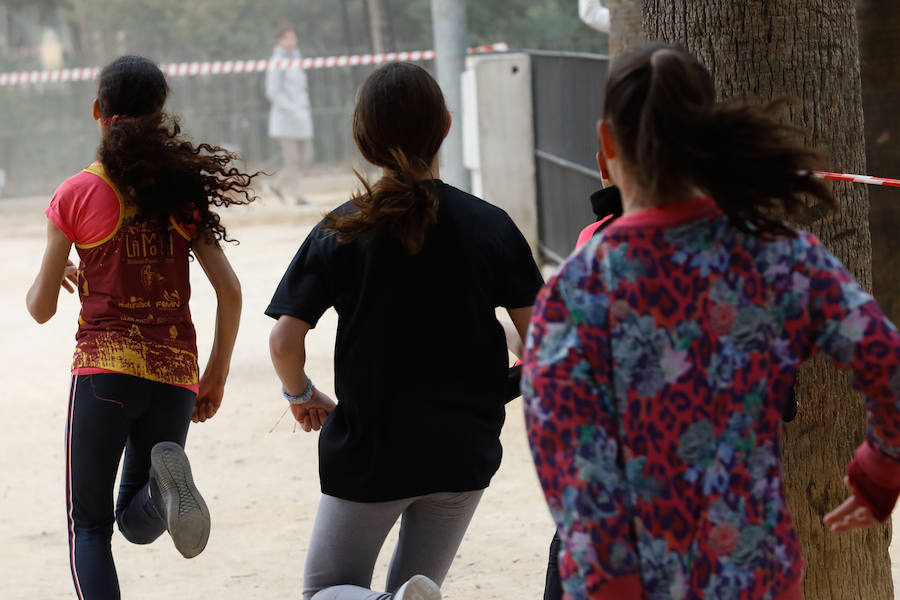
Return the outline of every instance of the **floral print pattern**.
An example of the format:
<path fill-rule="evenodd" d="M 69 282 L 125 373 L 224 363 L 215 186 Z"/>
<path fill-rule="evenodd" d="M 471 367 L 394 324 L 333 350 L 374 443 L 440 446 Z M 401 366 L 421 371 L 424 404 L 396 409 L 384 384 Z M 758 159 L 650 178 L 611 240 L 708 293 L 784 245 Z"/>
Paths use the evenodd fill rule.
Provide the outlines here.
<path fill-rule="evenodd" d="M 900 459 L 900 421 L 896 404 L 900 385 L 900 336 L 872 299 L 814 236 L 800 231 L 795 238 L 760 239 L 733 228 L 708 199 L 688 201 L 709 207 L 688 222 L 670 228 L 614 224 L 571 256 L 539 294 L 528 340 L 523 379 L 528 434 L 537 471 L 564 545 L 559 564 L 566 594 L 573 600 L 604 598 L 603 587 L 623 577 L 638 576 L 648 600 L 699 598 L 774 599 L 802 575 L 800 547 L 783 499 L 779 454 L 782 410 L 799 362 L 822 349 L 841 367 L 856 370 L 855 385 L 865 393 L 870 425 L 867 441 L 893 459 Z"/>

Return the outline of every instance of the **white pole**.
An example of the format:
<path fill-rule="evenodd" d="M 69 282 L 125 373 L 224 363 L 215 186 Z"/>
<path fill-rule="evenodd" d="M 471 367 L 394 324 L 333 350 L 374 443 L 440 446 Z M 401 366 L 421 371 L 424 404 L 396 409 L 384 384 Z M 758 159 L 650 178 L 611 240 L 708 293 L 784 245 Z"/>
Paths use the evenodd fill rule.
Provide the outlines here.
<path fill-rule="evenodd" d="M 465 69 L 467 37 L 466 4 L 465 0 L 431 0 L 434 46 L 437 55 L 435 59 L 437 78 L 453 120 L 453 125 L 442 147 L 441 154 L 441 165 L 442 179 L 448 183 L 466 191 L 470 190 L 470 179 L 468 171 L 463 167 L 462 108 L 461 75 Z"/>

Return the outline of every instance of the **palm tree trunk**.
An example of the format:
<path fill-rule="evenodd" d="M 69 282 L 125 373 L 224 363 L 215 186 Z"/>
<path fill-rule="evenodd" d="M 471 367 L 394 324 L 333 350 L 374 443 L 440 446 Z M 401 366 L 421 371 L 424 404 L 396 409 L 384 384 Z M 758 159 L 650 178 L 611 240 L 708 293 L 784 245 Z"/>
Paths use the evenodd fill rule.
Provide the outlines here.
<path fill-rule="evenodd" d="M 825 152 L 827 164 L 832 170 L 856 172 L 865 171 L 857 27 L 854 0 L 769 0 L 765 2 L 724 2 L 713 0 L 644 0 L 644 30 L 650 38 L 682 43 L 712 71 L 720 98 L 751 96 L 767 101 L 783 94 L 798 99 L 785 111 L 784 119 L 810 132 L 807 142 Z M 850 378 L 818 359 L 803 367 L 796 382 L 800 405 L 798 419 L 784 428 L 782 462 L 788 503 L 801 540 L 806 564 L 804 581 L 805 597 L 810 600 L 879 600 L 892 598 L 888 528 L 878 527 L 839 536 L 829 533 L 820 521 L 826 512 L 846 498 L 848 491 L 841 483 L 846 467 L 865 432 L 865 410 L 850 386 Z M 866 187 L 838 182 L 833 188 L 840 207 L 826 218 L 818 217 L 799 224 L 817 234 L 866 288 L 871 289 L 869 207 Z"/>
<path fill-rule="evenodd" d="M 647 37 L 644 33 L 642 19 L 642 8 L 643 0 L 608 0 L 607 5 L 610 11 L 609 51 L 612 58 L 647 41 Z"/>

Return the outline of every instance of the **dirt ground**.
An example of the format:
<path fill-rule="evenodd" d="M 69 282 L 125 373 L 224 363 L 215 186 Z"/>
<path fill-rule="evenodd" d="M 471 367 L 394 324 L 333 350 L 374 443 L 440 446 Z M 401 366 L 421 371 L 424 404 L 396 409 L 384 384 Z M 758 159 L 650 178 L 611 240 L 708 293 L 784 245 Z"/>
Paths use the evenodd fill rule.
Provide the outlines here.
<path fill-rule="evenodd" d="M 135 600 L 165 597 L 228 600 L 299 598 L 303 563 L 319 495 L 316 461 L 316 434 L 292 433 L 288 416 L 270 433 L 285 405 L 268 358 L 267 338 L 272 322 L 262 313 L 290 259 L 314 222 L 326 210 L 345 200 L 354 183 L 346 176 L 330 176 L 311 183 L 309 193 L 316 206 L 300 209 L 265 200 L 256 206 L 228 211 L 225 221 L 240 244 L 225 249 L 244 287 L 243 319 L 225 401 L 218 415 L 207 423 L 192 426 L 187 443 L 196 480 L 210 506 L 214 526 L 206 551 L 194 560 L 183 560 L 165 535 L 150 546 L 133 546 L 115 532 L 112 542 L 124 599 Z M 24 308 L 24 295 L 39 266 L 47 223 L 42 214 L 47 199 L 0 200 L 0 256 L 4 284 L 0 288 L 0 359 L 8 372 L 0 404 L 0 598 L 49 600 L 75 597 L 68 567 L 64 487 L 64 438 L 70 363 L 78 308 L 77 298 L 62 293 L 57 316 L 41 327 L 33 322 Z M 553 528 L 539 489 L 524 436 L 521 400 L 510 404 L 503 433 L 504 461 L 481 503 L 442 590 L 447 599 L 540 599 L 542 591 L 547 550 Z M 332 353 L 337 316 L 330 310 L 308 339 L 308 372 L 327 393 L 333 392 Z M 192 309 L 197 327 L 201 358 L 208 353 L 215 313 L 214 296 L 200 269 L 194 269 Z M 396 527 L 379 559 L 373 586 L 383 586 Z M 891 546 L 897 583 L 899 547 Z"/>

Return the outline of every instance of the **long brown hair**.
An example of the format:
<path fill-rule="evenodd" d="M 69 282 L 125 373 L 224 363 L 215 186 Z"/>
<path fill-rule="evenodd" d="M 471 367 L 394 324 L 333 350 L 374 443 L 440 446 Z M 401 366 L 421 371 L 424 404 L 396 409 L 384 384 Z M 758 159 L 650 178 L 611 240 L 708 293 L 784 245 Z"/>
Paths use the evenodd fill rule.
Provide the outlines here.
<path fill-rule="evenodd" d="M 97 99 L 106 130 L 98 150 L 98 157 L 110 178 L 125 196 L 139 208 L 139 218 L 157 221 L 161 228 L 165 228 L 171 216 L 184 225 L 192 226 L 209 241 L 218 240 L 232 241 L 219 217 L 210 207 L 248 204 L 255 199 L 250 190 L 252 179 L 260 173 L 248 174 L 231 165 L 239 156 L 223 148 L 204 143 L 195 146 L 182 137 L 178 119 L 162 111 L 169 89 L 162 71 L 151 60 L 137 56 L 123 56 L 113 61 L 101 71 Z"/>
<path fill-rule="evenodd" d="M 410 63 L 394 62 L 373 71 L 361 88 L 353 117 L 353 133 L 355 141 L 364 158 L 385 170 L 385 174 L 373 185 L 357 172 L 364 189 L 350 197 L 355 210 L 329 215 L 326 219 L 326 227 L 334 231 L 341 242 L 349 242 L 370 231 L 377 230 L 387 231 L 400 242 L 409 254 L 415 254 L 422 248 L 427 230 L 437 221 L 438 201 L 433 180 L 418 178 L 427 172 L 446 134 L 448 114 L 442 93 L 437 83 L 424 69 Z"/>
<path fill-rule="evenodd" d="M 606 86 L 604 110 L 605 118 L 610 121 L 624 161 L 642 186 L 655 196 L 662 197 L 674 186 L 696 185 L 711 195 L 735 227 L 755 235 L 796 235 L 778 216 L 791 216 L 806 206 L 805 193 L 831 207 L 834 203 L 828 188 L 811 174 L 820 159 L 820 154 L 797 141 L 801 130 L 777 122 L 772 114 L 785 100 L 781 99 L 761 108 L 739 100 L 717 103 L 712 80 L 707 70 L 681 46 L 653 42 L 617 59 L 611 69 Z"/>

